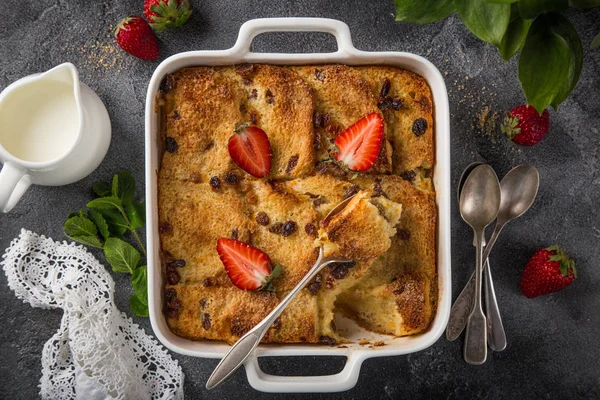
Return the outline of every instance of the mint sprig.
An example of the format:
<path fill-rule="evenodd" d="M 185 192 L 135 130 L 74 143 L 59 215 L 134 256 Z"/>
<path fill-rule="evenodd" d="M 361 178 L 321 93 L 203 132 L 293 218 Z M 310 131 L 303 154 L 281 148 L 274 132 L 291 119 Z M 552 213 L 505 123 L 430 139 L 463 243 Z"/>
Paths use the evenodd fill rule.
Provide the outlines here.
<path fill-rule="evenodd" d="M 139 317 L 148 317 L 147 276 L 147 265 L 142 265 L 142 261 L 146 256 L 146 250 L 136 230 L 145 226 L 145 205 L 134 200 L 135 194 L 135 180 L 129 171 L 121 171 L 114 175 L 110 185 L 103 182 L 93 184 L 93 191 L 98 197 L 86 203 L 87 211 L 81 210 L 77 213 L 70 213 L 63 227 L 66 236 L 75 241 L 85 245 L 103 249 L 104 254 L 113 271 L 131 274 L 131 282 L 134 292 L 129 301 L 131 310 Z M 129 232 L 137 245 L 137 248 L 122 238 Z"/>

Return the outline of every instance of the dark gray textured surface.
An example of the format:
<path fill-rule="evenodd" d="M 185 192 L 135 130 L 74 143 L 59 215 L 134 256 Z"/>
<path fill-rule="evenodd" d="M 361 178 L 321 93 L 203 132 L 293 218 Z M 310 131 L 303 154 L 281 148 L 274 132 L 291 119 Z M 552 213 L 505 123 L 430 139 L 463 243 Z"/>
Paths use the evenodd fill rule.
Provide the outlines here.
<path fill-rule="evenodd" d="M 408 51 L 428 57 L 445 75 L 450 97 L 452 142 L 452 177 L 454 185 L 464 167 L 474 160 L 486 161 L 495 167 L 500 177 L 514 166 L 527 161 L 538 168 L 542 179 L 538 200 L 524 218 L 508 226 L 490 258 L 509 344 L 503 353 L 490 354 L 487 364 L 476 368 L 462 362 L 460 341 L 449 343 L 443 338 L 427 350 L 407 356 L 370 359 L 363 364 L 359 382 L 353 390 L 329 397 L 342 399 L 449 398 L 554 398 L 575 399 L 600 398 L 600 343 L 599 248 L 600 222 L 596 204 L 600 201 L 599 145 L 600 113 L 600 50 L 585 52 L 585 64 L 578 87 L 557 113 L 551 112 L 551 131 L 541 144 L 532 148 L 520 148 L 504 139 L 498 129 L 489 129 L 494 115 L 524 101 L 517 79 L 515 59 L 505 65 L 495 49 L 473 38 L 455 16 L 427 27 L 394 23 L 392 1 L 233 1 L 196 1 L 193 19 L 181 30 L 160 35 L 161 59 L 180 51 L 203 49 L 222 49 L 232 47 L 242 22 L 256 17 L 316 16 L 340 19 L 350 26 L 355 46 L 364 50 Z M 147 83 L 158 62 L 145 62 L 111 51 L 111 27 L 123 16 L 142 12 L 142 0 L 125 2 L 113 0 L 84 1 L 42 0 L 20 2 L 4 9 L 0 24 L 0 89 L 24 75 L 44 71 L 66 60 L 78 66 L 82 80 L 94 89 L 106 103 L 113 125 L 113 138 L 108 155 L 97 171 L 78 183 L 58 188 L 32 187 L 12 213 L 0 216 L 0 248 L 4 249 L 23 227 L 59 240 L 64 239 L 61 227 L 68 212 L 81 208 L 90 197 L 91 184 L 100 179 L 108 180 L 119 168 L 131 169 L 141 186 L 143 180 L 144 100 Z M 28 399 L 37 397 L 42 346 L 58 327 L 62 312 L 34 309 L 16 299 L 2 276 L 0 284 L 0 398 Z M 576 259 L 580 278 L 574 285 L 555 295 L 529 300 L 520 295 L 519 280 L 524 265 L 534 251 L 557 241 Z M 304 398 L 308 395 L 266 395 L 250 389 L 242 369 L 225 385 L 208 394 L 203 385 L 218 361 L 177 356 L 186 375 L 186 398 Z M 453 203 L 452 250 L 454 292 L 461 288 L 473 265 L 472 237 Z M 324 35 L 285 34 L 260 37 L 255 43 L 255 49 L 266 51 L 321 51 L 335 48 L 334 40 Z M 309 357 L 289 361 L 270 359 L 263 366 L 271 373 L 317 374 L 337 372 L 344 362 Z M 600 29 L 600 9 L 591 12 L 571 11 L 569 15 L 581 35 L 585 49 Z M 127 276 L 113 274 L 116 282 L 116 298 L 119 308 L 128 312 L 127 300 L 131 291 Z M 148 320 L 134 317 L 135 321 L 151 333 Z M 489 107 L 488 124 L 482 124 L 485 106 Z M 93 56 L 95 41 L 105 44 Z"/>

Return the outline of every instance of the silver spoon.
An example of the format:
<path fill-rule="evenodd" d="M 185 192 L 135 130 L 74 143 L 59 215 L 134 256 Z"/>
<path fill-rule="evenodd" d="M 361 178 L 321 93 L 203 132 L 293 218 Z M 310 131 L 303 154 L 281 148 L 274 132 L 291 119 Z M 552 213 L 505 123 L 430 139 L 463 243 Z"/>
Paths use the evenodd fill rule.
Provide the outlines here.
<path fill-rule="evenodd" d="M 227 379 L 234 371 L 238 369 L 258 345 L 271 326 L 290 302 L 294 299 L 295 295 L 325 267 L 333 263 L 339 263 L 350 262 L 349 260 L 324 257 L 322 245 L 319 249 L 319 255 L 317 261 L 307 274 L 285 298 L 260 322 L 237 341 L 226 354 L 217 366 L 207 381 L 206 388 L 209 390 L 214 388 Z M 326 219 L 340 212 L 350 201 L 354 195 L 338 204 L 327 214 Z"/>
<path fill-rule="evenodd" d="M 486 319 L 481 306 L 481 288 L 483 249 L 482 245 L 485 228 L 496 219 L 500 206 L 500 185 L 494 170 L 489 166 L 484 164 L 474 168 L 466 180 L 460 196 L 460 212 L 464 221 L 471 226 L 476 236 L 475 298 L 473 309 L 468 317 L 464 351 L 464 359 L 470 364 L 478 365 L 484 363 L 487 357 L 486 330 Z"/>
<path fill-rule="evenodd" d="M 519 217 L 528 210 L 536 198 L 539 185 L 539 173 L 533 166 L 525 164 L 516 167 L 507 173 L 500 183 L 501 189 L 501 203 L 496 225 L 491 238 L 484 252 L 484 260 L 488 257 L 501 231 L 508 222 Z M 471 299 L 475 291 L 475 274 L 472 274 L 464 288 L 457 298 L 450 312 L 450 318 L 446 333 L 448 340 L 455 340 L 460 334 L 464 328 L 473 303 Z M 506 344 L 506 338 L 495 298 L 492 280 L 488 279 L 486 283 L 486 308 L 488 319 L 488 339 L 492 350 L 497 351 L 505 350 Z M 488 263 L 485 268 L 490 268 Z M 486 276 L 491 276 L 486 271 Z"/>

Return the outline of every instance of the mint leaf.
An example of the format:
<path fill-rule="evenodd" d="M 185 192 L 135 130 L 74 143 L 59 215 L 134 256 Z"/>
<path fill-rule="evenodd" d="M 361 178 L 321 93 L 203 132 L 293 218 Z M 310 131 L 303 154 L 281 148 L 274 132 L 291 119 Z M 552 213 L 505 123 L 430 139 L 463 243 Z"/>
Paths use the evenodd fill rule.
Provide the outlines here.
<path fill-rule="evenodd" d="M 135 294 L 142 303 L 142 304 L 146 305 L 148 304 L 147 281 L 147 266 L 145 265 L 137 268 L 134 271 L 131 278 L 131 283 Z"/>
<path fill-rule="evenodd" d="M 133 201 L 135 202 L 125 203 L 125 209 L 126 213 L 131 225 L 130 228 L 133 230 L 143 227 L 145 224 L 145 204 L 137 202 Z"/>
<path fill-rule="evenodd" d="M 543 16 L 546 23 L 550 25 L 551 29 L 565 40 L 570 50 L 571 55 L 567 77 L 563 82 L 558 93 L 551 103 L 552 107 L 556 110 L 561 103 L 567 99 L 577 84 L 583 67 L 583 45 L 576 30 L 566 17 L 561 14 L 555 13 L 551 13 Z"/>
<path fill-rule="evenodd" d="M 90 209 L 88 212 L 89 217 L 94 223 L 100 233 L 105 240 L 110 236 L 108 224 L 100 212 L 93 209 Z"/>
<path fill-rule="evenodd" d="M 99 248 L 103 248 L 103 242 L 97 237 L 99 236 L 86 236 L 88 235 L 78 236 L 74 237 L 67 234 L 67 237 L 77 242 L 85 245 L 94 247 Z"/>
<path fill-rule="evenodd" d="M 136 316 L 143 317 L 148 317 L 149 313 L 148 310 L 148 306 L 142 303 L 136 295 L 132 295 L 130 298 L 129 303 L 130 308 Z"/>
<path fill-rule="evenodd" d="M 111 189 L 106 183 L 102 182 L 98 182 L 93 185 L 93 192 L 99 197 L 103 197 L 110 196 L 111 194 Z"/>
<path fill-rule="evenodd" d="M 591 44 L 590 48 L 593 49 L 600 47 L 600 32 L 593 40 Z"/>
<path fill-rule="evenodd" d="M 135 181 L 133 177 L 129 171 L 123 170 L 114 175 L 112 183 L 112 188 L 111 192 L 113 197 L 117 197 L 124 203 L 131 202 L 135 194 Z"/>
<path fill-rule="evenodd" d="M 542 13 L 557 11 L 558 12 L 566 11 L 568 8 L 568 0 L 520 0 L 518 4 L 519 14 L 525 19 L 529 19 L 533 18 Z"/>
<path fill-rule="evenodd" d="M 83 236 L 96 236 L 98 232 L 96 226 L 91 220 L 84 216 L 75 216 L 68 219 L 64 225 L 63 229 L 67 235 L 72 237 Z"/>
<path fill-rule="evenodd" d="M 501 41 L 504 36 L 510 21 L 510 12 L 511 6 L 508 4 L 496 4 L 490 3 L 480 0 L 454 0 L 459 15 L 463 22 L 472 33 L 483 41 L 490 43 L 498 47 Z"/>
<path fill-rule="evenodd" d="M 518 67 L 518 74 L 521 85 L 528 102 L 540 113 L 550 105 L 557 96 L 563 84 L 568 78 L 571 60 L 571 53 L 568 43 L 559 35 L 555 33 L 547 23 L 546 19 L 543 15 L 535 19 L 530 29 L 520 56 Z"/>
<path fill-rule="evenodd" d="M 455 11 L 455 8 L 453 0 L 395 0 L 394 2 L 396 13 L 396 21 L 420 24 L 425 24 L 437 21 L 446 18 Z"/>
<path fill-rule="evenodd" d="M 129 225 L 121 213 L 122 212 L 112 209 L 101 209 L 100 211 L 108 224 L 109 230 L 110 235 L 116 237 L 122 237 L 127 230 L 129 229 Z"/>
<path fill-rule="evenodd" d="M 82 216 L 83 214 L 83 210 L 78 211 L 80 212 L 73 212 L 69 213 L 67 219 L 69 219 L 75 217 Z"/>
<path fill-rule="evenodd" d="M 121 211 L 123 210 L 121 201 L 118 197 L 110 196 L 108 197 L 104 197 L 93 200 L 87 203 L 87 208 L 104 209 L 111 209 L 115 208 Z"/>
<path fill-rule="evenodd" d="M 579 8 L 590 8 L 600 6 L 600 0 L 569 0 L 569 4 L 572 6 Z"/>
<path fill-rule="evenodd" d="M 511 21 L 503 38 L 498 48 L 501 55 L 506 62 L 519 51 L 524 45 L 527 34 L 532 23 L 532 21 L 528 19 L 523 19 L 519 14 L 514 6 L 511 11 Z"/>
<path fill-rule="evenodd" d="M 110 237 L 112 238 L 107 239 L 104 245 L 104 253 L 108 261 L 112 267 L 113 271 L 118 272 L 127 272 L 132 273 L 138 265 L 141 257 L 139 251 L 128 243 L 120 239 Z"/>

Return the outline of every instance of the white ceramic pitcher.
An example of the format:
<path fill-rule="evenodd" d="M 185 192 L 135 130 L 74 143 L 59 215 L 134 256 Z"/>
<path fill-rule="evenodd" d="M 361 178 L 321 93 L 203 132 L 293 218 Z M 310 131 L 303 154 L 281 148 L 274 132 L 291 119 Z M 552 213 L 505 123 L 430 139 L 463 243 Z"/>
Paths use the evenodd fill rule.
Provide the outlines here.
<path fill-rule="evenodd" d="M 0 95 L 0 161 L 4 164 L 0 174 L 0 210 L 5 213 L 11 210 L 31 184 L 50 186 L 65 185 L 79 180 L 90 174 L 102 161 L 109 147 L 111 136 L 111 127 L 109 117 L 104 105 L 98 96 L 88 87 L 80 82 L 77 70 L 73 64 L 64 63 L 44 73 L 29 76 L 21 79 L 8 86 Z"/>

